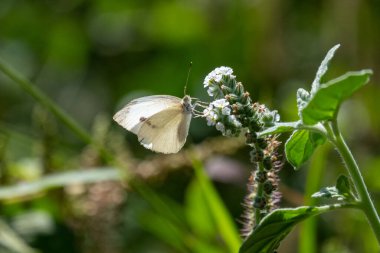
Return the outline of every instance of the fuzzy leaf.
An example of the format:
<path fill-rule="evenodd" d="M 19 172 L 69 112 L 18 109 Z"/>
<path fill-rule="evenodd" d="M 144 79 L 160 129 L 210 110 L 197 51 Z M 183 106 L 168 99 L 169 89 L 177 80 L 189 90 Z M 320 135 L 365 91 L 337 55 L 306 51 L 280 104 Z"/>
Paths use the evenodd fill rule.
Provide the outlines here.
<path fill-rule="evenodd" d="M 311 97 L 310 100 L 301 111 L 300 115 L 302 120 L 304 124 L 311 125 L 318 123 L 319 121 L 332 120 L 336 115 L 340 105 L 344 100 L 351 96 L 354 92 L 367 83 L 372 72 L 371 70 L 363 70 L 361 71 L 349 72 L 320 86 Z"/>
<path fill-rule="evenodd" d="M 301 114 L 301 112 L 305 106 L 306 106 L 309 101 L 311 96 L 309 92 L 302 88 L 299 88 L 297 91 L 297 105 L 299 117 Z"/>
<path fill-rule="evenodd" d="M 330 187 L 325 187 L 320 190 L 312 195 L 313 198 L 327 198 L 325 199 L 337 198 L 338 200 L 342 200 L 344 199 L 339 193 L 338 189 L 334 186 Z"/>
<path fill-rule="evenodd" d="M 298 223 L 308 218 L 328 211 L 337 207 L 338 206 L 333 205 L 331 206 L 327 206 L 315 207 L 307 206 L 290 209 L 277 209 L 265 217 L 254 230 L 250 236 L 245 240 L 238 253 L 273 253 L 278 247 L 282 239 L 286 237 L 293 227 Z"/>
<path fill-rule="evenodd" d="M 312 94 L 313 94 L 319 89 L 321 80 L 323 76 L 324 76 L 328 69 L 328 65 L 331 60 L 333 57 L 336 51 L 340 46 L 340 44 L 338 44 L 329 50 L 324 59 L 321 63 L 316 74 L 316 76 L 312 84 L 311 93 Z"/>
<path fill-rule="evenodd" d="M 298 169 L 302 164 L 308 160 L 313 153 L 316 147 L 324 143 L 326 139 L 323 135 L 313 132 L 306 130 L 296 130 L 292 134 L 287 141 L 285 145 L 285 149 L 286 157 L 290 164 L 292 164 L 295 169 Z"/>
<path fill-rule="evenodd" d="M 330 187 L 325 187 L 320 190 L 312 195 L 313 198 L 325 198 L 329 199 L 334 198 L 341 201 L 351 201 L 355 200 L 355 194 L 354 194 L 350 183 L 348 178 L 346 176 L 342 175 L 341 174 L 337 180 L 336 186 Z"/>
<path fill-rule="evenodd" d="M 275 123 L 275 125 L 266 129 L 262 131 L 257 133 L 257 134 L 259 137 L 269 135 L 282 133 L 286 132 L 290 132 L 297 128 L 300 122 L 287 122 L 283 123 Z"/>

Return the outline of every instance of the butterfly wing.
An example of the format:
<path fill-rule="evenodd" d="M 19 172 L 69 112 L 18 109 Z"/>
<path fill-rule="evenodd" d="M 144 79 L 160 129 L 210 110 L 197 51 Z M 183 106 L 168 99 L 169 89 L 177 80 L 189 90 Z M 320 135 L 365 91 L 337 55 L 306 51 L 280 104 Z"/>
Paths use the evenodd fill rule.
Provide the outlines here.
<path fill-rule="evenodd" d="M 165 110 L 158 113 L 147 119 L 145 123 L 141 127 L 137 135 L 141 144 L 145 147 L 154 151 L 164 153 L 176 153 L 184 146 L 188 132 L 191 119 L 191 114 L 183 112 L 182 106 L 177 106 Z"/>
<path fill-rule="evenodd" d="M 141 127 L 144 123 L 144 119 L 148 119 L 153 115 L 161 111 L 166 109 L 177 105 L 181 103 L 181 99 L 173 96 L 161 95 L 157 95 L 153 96 L 148 96 L 136 99 L 132 101 L 114 115 L 113 119 L 120 125 L 126 129 L 136 134 L 138 134 Z"/>
<path fill-rule="evenodd" d="M 137 135 L 141 144 L 145 147 L 154 151 L 164 153 L 176 153 L 182 148 L 185 143 L 188 132 L 191 119 L 191 113 L 185 112 L 181 103 L 182 100 L 173 96 L 160 95 L 158 96 L 150 96 L 141 98 L 134 100 L 125 106 L 125 107 L 115 114 L 114 119 L 117 122 L 123 127 Z"/>

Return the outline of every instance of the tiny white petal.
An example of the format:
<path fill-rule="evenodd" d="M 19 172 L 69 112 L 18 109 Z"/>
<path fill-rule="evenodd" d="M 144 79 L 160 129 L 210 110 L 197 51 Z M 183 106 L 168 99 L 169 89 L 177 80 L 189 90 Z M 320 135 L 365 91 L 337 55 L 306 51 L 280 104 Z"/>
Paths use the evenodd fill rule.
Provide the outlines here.
<path fill-rule="evenodd" d="M 224 124 L 220 122 L 219 121 L 216 125 L 216 129 L 219 131 L 224 132 L 225 128 Z"/>
<path fill-rule="evenodd" d="M 230 115 L 231 111 L 232 110 L 228 107 L 224 107 L 222 110 L 222 114 L 225 115 Z"/>
<path fill-rule="evenodd" d="M 214 95 L 214 91 L 210 88 L 208 88 L 207 92 L 209 96 L 213 96 Z"/>
<path fill-rule="evenodd" d="M 211 104 L 215 106 L 217 108 L 222 108 L 220 109 L 224 108 L 224 107 L 229 105 L 229 103 L 230 102 L 226 101 L 226 99 L 220 99 L 213 101 Z"/>
<path fill-rule="evenodd" d="M 279 122 L 280 120 L 280 115 L 276 113 L 275 118 L 275 122 Z"/>

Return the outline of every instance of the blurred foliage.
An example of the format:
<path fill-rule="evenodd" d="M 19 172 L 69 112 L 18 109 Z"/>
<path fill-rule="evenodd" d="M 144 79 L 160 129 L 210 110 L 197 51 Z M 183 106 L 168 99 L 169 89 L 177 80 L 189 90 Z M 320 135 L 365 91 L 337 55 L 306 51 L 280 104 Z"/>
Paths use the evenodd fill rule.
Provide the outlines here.
<path fill-rule="evenodd" d="M 379 159 L 380 115 L 378 111 L 380 60 L 380 33 L 378 26 L 380 19 L 380 3 L 376 1 L 335 1 L 185 0 L 159 1 L 78 0 L 38 1 L 0 0 L 0 57 L 27 77 L 90 132 L 94 138 L 104 143 L 122 160 L 142 162 L 153 155 L 141 147 L 135 137 L 110 122 L 113 113 L 132 98 L 150 94 L 168 94 L 182 97 L 189 63 L 194 62 L 187 90 L 191 96 L 208 100 L 202 84 L 204 76 L 216 67 L 223 65 L 231 66 L 253 98 L 279 111 L 283 119 L 290 121 L 297 117 L 295 94 L 298 87 L 309 88 L 315 72 L 327 49 L 336 44 L 341 44 L 329 74 L 329 79 L 352 69 L 372 68 L 374 73 L 371 83 L 343 105 L 340 118 L 344 132 L 362 169 L 379 210 L 380 208 Z M 42 252 L 190 252 L 174 242 L 180 238 L 187 238 L 190 244 L 194 238 L 182 237 L 136 193 L 127 193 L 120 183 L 107 181 L 93 184 L 74 184 L 15 201 L 0 202 L 1 218 L 14 230 L 13 234 Z M 0 73 L 0 183 L 6 185 L 37 180 L 45 175 L 105 165 L 93 148 L 84 144 L 60 122 L 11 81 Z M 198 247 L 221 253 L 224 244 L 215 235 L 215 228 L 203 207 L 193 179 L 194 174 L 187 166 L 178 171 L 155 172 L 148 182 L 153 189 L 183 211 L 190 229 L 195 233 Z M 377 252 L 378 246 L 364 217 L 349 210 L 318 217 L 317 236 L 319 252 Z M 244 148 L 217 159 L 210 153 L 206 167 L 234 220 L 239 220 L 249 166 L 247 152 Z M 287 164 L 281 173 L 284 193 L 283 207 L 301 204 L 308 170 L 295 171 Z M 344 171 L 339 158 L 332 151 L 320 158 L 327 160 L 323 175 L 322 186 L 334 184 L 335 178 Z M 207 137 L 217 134 L 201 120 L 195 119 L 192 123 L 187 146 L 204 142 Z M 297 252 L 297 236 L 290 236 L 279 252 Z M 141 170 L 140 174 L 151 172 L 154 166 Z M 165 162 L 166 156 L 154 158 Z M 194 217 L 196 212 L 203 215 Z"/>

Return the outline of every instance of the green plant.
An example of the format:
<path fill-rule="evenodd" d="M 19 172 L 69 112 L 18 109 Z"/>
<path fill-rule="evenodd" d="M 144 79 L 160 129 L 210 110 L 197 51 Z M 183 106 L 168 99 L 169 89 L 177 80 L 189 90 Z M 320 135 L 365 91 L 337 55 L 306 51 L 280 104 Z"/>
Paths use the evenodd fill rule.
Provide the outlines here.
<path fill-rule="evenodd" d="M 217 68 L 206 77 L 204 84 L 214 101 L 204 108 L 204 116 L 207 120 L 208 125 L 213 126 L 225 136 L 236 136 L 244 132 L 247 145 L 251 148 L 250 157 L 253 168 L 248 183 L 248 193 L 244 203 L 246 208 L 243 235 L 245 239 L 242 245 L 232 220 L 197 158 L 191 157 L 195 171 L 195 178 L 188 188 L 186 204 L 184 208 L 153 191 L 140 180 L 136 180 L 122 164 L 97 140 L 67 114 L 54 102 L 29 81 L 0 60 L 0 71 L 11 79 L 55 116 L 83 142 L 92 146 L 99 154 L 106 164 L 114 167 L 63 173 L 56 173 L 22 185 L 5 186 L 0 188 L 0 200 L 12 200 L 39 193 L 49 189 L 61 187 L 75 183 L 97 182 L 104 180 L 124 180 L 149 203 L 151 210 L 142 214 L 150 219 L 141 219 L 142 226 L 179 252 L 236 252 L 240 246 L 240 252 L 275 252 L 281 242 L 297 223 L 314 216 L 342 208 L 354 208 L 364 212 L 379 242 L 380 234 L 380 225 L 379 218 L 358 167 L 338 128 L 337 116 L 341 103 L 362 86 L 367 83 L 372 72 L 368 70 L 347 73 L 330 81 L 322 81 L 327 70 L 328 64 L 339 46 L 335 46 L 329 52 L 320 66 L 310 92 L 299 88 L 297 95 L 298 113 L 301 119 L 296 122 L 281 122 L 277 111 L 271 111 L 264 105 L 252 102 L 249 94 L 241 83 L 237 81 L 230 68 L 225 67 Z M 278 140 L 278 135 L 285 132 L 293 132 L 285 145 L 286 157 L 296 170 L 312 156 L 316 148 L 328 140 L 338 151 L 346 165 L 348 176 L 340 175 L 335 186 L 322 188 L 311 197 L 330 199 L 328 204 L 321 206 L 314 206 L 312 201 L 307 201 L 311 205 L 294 208 L 279 208 L 278 173 L 281 166 L 277 149 L 281 144 Z M 17 243 L 8 247 L 20 252 L 28 250 L 34 252 L 10 230 L 7 234 L 14 237 Z M 307 192 L 311 193 L 316 186 L 308 186 Z"/>
<path fill-rule="evenodd" d="M 297 101 L 299 121 L 293 122 L 280 122 L 277 111 L 271 111 L 263 105 L 253 103 L 242 84 L 236 81 L 231 68 L 225 67 L 217 68 L 207 76 L 204 83 L 209 95 L 216 99 L 203 111 L 209 125 L 214 126 L 226 136 L 235 136 L 245 130 L 246 142 L 252 149 L 250 153 L 254 168 L 248 184 L 248 193 L 245 203 L 246 209 L 246 225 L 243 235 L 247 237 L 240 249 L 240 253 L 252 252 L 256 253 L 275 252 L 281 242 L 296 224 L 310 217 L 341 208 L 355 208 L 361 210 L 366 216 L 379 242 L 380 242 L 380 220 L 358 166 L 339 129 L 337 119 L 340 105 L 357 90 L 368 82 L 373 71 L 364 70 L 347 73 L 330 81 L 323 80 L 328 69 L 328 65 L 339 45 L 335 45 L 327 54 L 318 70 L 310 91 L 299 89 L 297 93 Z M 277 203 L 280 196 L 277 191 L 278 171 L 281 166 L 278 161 L 276 149 L 280 144 L 276 139 L 277 135 L 286 132 L 293 132 L 285 144 L 285 151 L 287 160 L 296 170 L 313 155 L 315 149 L 327 140 L 334 146 L 344 161 L 349 176 L 342 175 L 338 178 L 335 186 L 322 188 L 319 192 L 314 193 L 312 197 L 331 199 L 328 204 L 321 206 L 305 206 L 294 208 L 278 208 Z"/>

